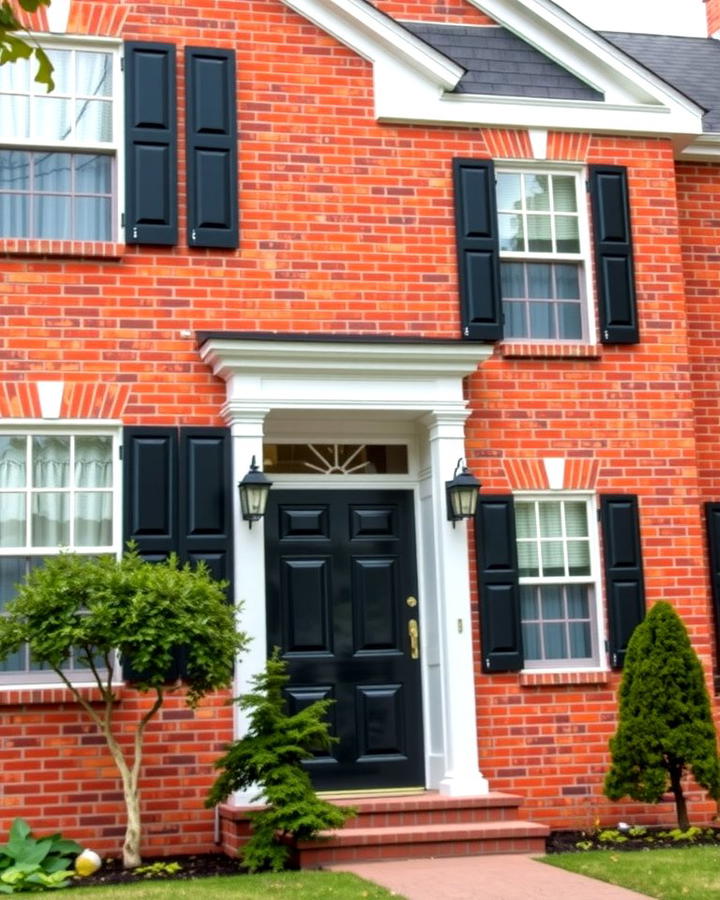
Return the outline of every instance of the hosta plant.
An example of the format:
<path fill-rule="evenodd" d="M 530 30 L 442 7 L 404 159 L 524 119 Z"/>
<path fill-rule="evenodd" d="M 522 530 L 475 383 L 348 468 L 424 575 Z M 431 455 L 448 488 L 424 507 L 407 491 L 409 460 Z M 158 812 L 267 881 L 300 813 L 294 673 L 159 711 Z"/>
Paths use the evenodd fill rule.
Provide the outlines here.
<path fill-rule="evenodd" d="M 70 878 L 73 873 L 71 868 L 74 857 L 82 851 L 82 847 L 74 841 L 65 839 L 59 834 L 38 838 L 33 835 L 29 826 L 23 819 L 15 819 L 10 829 L 8 842 L 0 846 L 0 894 L 31 892 L 68 887 L 71 883 Z"/>

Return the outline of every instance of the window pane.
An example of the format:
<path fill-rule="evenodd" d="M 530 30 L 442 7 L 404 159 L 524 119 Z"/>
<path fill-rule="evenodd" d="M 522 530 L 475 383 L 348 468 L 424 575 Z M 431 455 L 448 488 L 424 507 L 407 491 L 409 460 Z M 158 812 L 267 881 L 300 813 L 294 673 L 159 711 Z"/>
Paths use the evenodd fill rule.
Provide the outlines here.
<path fill-rule="evenodd" d="M 31 137 L 36 139 L 57 140 L 66 140 L 70 135 L 70 100 L 56 96 L 32 98 L 32 120 Z"/>
<path fill-rule="evenodd" d="M 0 659 L 0 672 L 6 673 L 11 672 L 23 672 L 27 671 L 26 662 L 26 648 L 24 647 L 14 653 L 9 655 L 3 659 Z M 13 67 L 5 65 L 5 68 Z"/>
<path fill-rule="evenodd" d="M 535 587 L 529 586 L 520 586 L 521 616 L 521 620 L 538 620 L 540 616 L 537 591 Z"/>
<path fill-rule="evenodd" d="M 571 176 L 554 175 L 552 180 L 554 208 L 556 212 L 573 212 L 577 211 L 575 184 L 575 179 Z"/>
<path fill-rule="evenodd" d="M 25 493 L 0 493 L 0 547 L 24 547 L 26 542 L 26 516 Z"/>
<path fill-rule="evenodd" d="M 3 135 L 8 138 L 22 139 L 29 136 L 29 98 L 21 96 L 0 95 L 0 121 L 2 125 Z M 0 65 L 0 73 L 16 68 L 18 63 Z"/>
<path fill-rule="evenodd" d="M 565 588 L 568 611 L 568 617 L 571 619 L 585 619 L 589 618 L 589 606 L 588 589 L 582 585 L 569 585 Z"/>
<path fill-rule="evenodd" d="M 30 88 L 31 68 L 30 62 L 24 59 L 19 59 L 12 64 L 0 66 L 0 91 L 7 91 L 28 92 Z"/>
<path fill-rule="evenodd" d="M 539 589 L 541 601 L 541 616 L 544 620 L 557 619 L 565 619 L 563 596 L 563 588 L 558 586 L 544 586 Z"/>
<path fill-rule="evenodd" d="M 33 475 L 32 486 L 38 488 L 65 487 L 69 486 L 70 441 L 68 436 L 34 436 L 32 440 L 33 468 Z"/>
<path fill-rule="evenodd" d="M 75 200 L 75 225 L 73 237 L 79 240 L 88 240 L 107 241 L 111 240 L 111 202 L 109 198 L 86 198 L 80 197 Z"/>
<path fill-rule="evenodd" d="M 579 268 L 577 265 L 567 264 L 555 264 L 553 267 L 555 275 L 556 297 L 559 299 L 580 299 Z"/>
<path fill-rule="evenodd" d="M 521 177 L 519 173 L 497 173 L 496 178 L 496 193 L 498 209 L 502 211 L 509 210 L 520 210 L 522 206 L 521 181 Z"/>
<path fill-rule="evenodd" d="M 521 263 L 502 262 L 501 265 L 501 284 L 502 296 L 505 298 L 526 298 L 525 277 L 525 265 Z"/>
<path fill-rule="evenodd" d="M 551 234 L 551 217 L 542 215 L 534 215 L 527 218 L 528 240 L 528 250 L 532 252 L 552 252 L 553 248 Z"/>
<path fill-rule="evenodd" d="M 110 97 L 112 93 L 112 74 L 111 57 L 109 53 L 78 51 L 76 55 L 77 71 L 77 78 L 76 91 L 79 96 Z"/>
<path fill-rule="evenodd" d="M 566 530 L 569 537 L 588 537 L 587 508 L 586 502 L 581 501 L 565 501 L 565 510 Z"/>
<path fill-rule="evenodd" d="M 565 625 L 553 623 L 543 625 L 543 635 L 545 654 L 545 659 L 565 659 L 568 655 L 565 631 Z"/>
<path fill-rule="evenodd" d="M 26 569 L 25 557 L 0 557 L 0 612 L 4 610 L 10 600 L 14 597 L 16 586 L 23 580 Z"/>
<path fill-rule="evenodd" d="M 29 233 L 29 200 L 27 196 L 8 194 L 0 194 L 0 237 L 27 237 Z"/>
<path fill-rule="evenodd" d="M 108 492 L 96 492 L 90 493 L 82 492 L 77 494 L 76 499 L 75 530 L 75 545 L 82 547 L 101 546 L 110 546 L 112 542 L 112 495 Z"/>
<path fill-rule="evenodd" d="M 573 576 L 590 575 L 590 564 L 589 543 L 586 541 L 567 541 L 569 575 Z"/>
<path fill-rule="evenodd" d="M 570 646 L 570 656 L 576 659 L 592 658 L 592 645 L 590 625 L 588 622 L 575 622 L 569 624 Z"/>
<path fill-rule="evenodd" d="M 515 506 L 516 532 L 518 538 L 524 538 L 535 537 L 537 533 L 536 527 L 535 508 L 535 504 L 518 502 Z"/>
<path fill-rule="evenodd" d="M 71 192 L 71 155 L 66 153 L 36 154 L 35 173 L 35 187 L 37 191 L 48 192 Z"/>
<path fill-rule="evenodd" d="M 0 488 L 6 488 L 25 487 L 27 482 L 26 451 L 27 443 L 24 436 L 0 436 Z"/>
<path fill-rule="evenodd" d="M 525 243 L 523 231 L 523 219 L 519 216 L 507 214 L 499 214 L 498 218 L 499 232 L 499 245 L 501 251 L 521 251 L 525 250 Z"/>
<path fill-rule="evenodd" d="M 527 303 L 523 302 L 516 302 L 506 301 L 503 303 L 504 325 L 503 331 L 505 338 L 520 338 L 528 336 L 527 312 Z"/>
<path fill-rule="evenodd" d="M 552 283 L 552 268 L 550 264 L 527 264 L 528 290 L 527 297 L 537 299 L 545 299 L 552 298 L 553 294 Z"/>
<path fill-rule="evenodd" d="M 526 660 L 538 660 L 542 659 L 540 625 L 536 623 L 522 623 L 522 632 L 524 656 Z"/>
<path fill-rule="evenodd" d="M 68 497 L 67 493 L 53 492 L 47 493 L 34 494 L 32 498 L 32 546 L 39 547 L 67 547 L 70 542 L 70 533 L 68 515 Z"/>
<path fill-rule="evenodd" d="M 77 140 L 86 141 L 93 141 L 110 142 L 112 138 L 112 109 L 110 101 L 92 100 L 77 100 L 75 108 L 75 124 Z"/>
<path fill-rule="evenodd" d="M 537 555 L 537 547 L 535 543 L 521 542 L 517 546 L 519 573 L 520 577 L 537 577 L 539 574 L 539 569 Z"/>
<path fill-rule="evenodd" d="M 99 488 L 112 486 L 112 441 L 110 437 L 100 436 L 76 437 L 75 444 L 75 482 L 77 487 Z"/>
<path fill-rule="evenodd" d="M 529 304 L 530 324 L 530 336 L 540 339 L 551 339 L 556 337 L 555 316 L 555 304 L 542 302 L 534 302 Z"/>
<path fill-rule="evenodd" d="M 30 186 L 30 154 L 24 151 L 0 150 L 0 190 L 28 190 Z"/>
<path fill-rule="evenodd" d="M 110 156 L 85 154 L 74 154 L 75 172 L 75 189 L 78 193 L 101 194 L 110 194 L 112 189 L 112 162 Z"/>
<path fill-rule="evenodd" d="M 542 575 L 546 577 L 564 576 L 566 574 L 563 550 L 563 543 L 559 541 L 542 542 L 541 548 L 542 556 Z"/>
<path fill-rule="evenodd" d="M 583 335 L 582 332 L 582 311 L 579 303 L 563 303 L 557 305 L 558 325 L 558 337 L 566 340 L 581 339 Z"/>
<path fill-rule="evenodd" d="M 579 229 L 577 217 L 557 216 L 555 220 L 556 234 L 556 250 L 560 253 L 580 253 Z"/>
<path fill-rule="evenodd" d="M 540 524 L 540 533 L 542 537 L 558 537 L 562 535 L 561 502 L 542 502 L 538 504 Z"/>
<path fill-rule="evenodd" d="M 68 239 L 72 238 L 71 200 L 70 196 L 37 195 L 34 199 L 34 220 L 33 237 L 51 239 Z"/>
<path fill-rule="evenodd" d="M 549 181 L 547 175 L 525 175 L 526 201 L 527 210 L 540 210 L 544 211 L 550 209 Z"/>
<path fill-rule="evenodd" d="M 56 49 L 51 48 L 46 51 L 54 67 L 53 78 L 55 85 L 54 93 L 68 95 L 71 91 L 71 69 L 72 51 L 68 50 Z"/>

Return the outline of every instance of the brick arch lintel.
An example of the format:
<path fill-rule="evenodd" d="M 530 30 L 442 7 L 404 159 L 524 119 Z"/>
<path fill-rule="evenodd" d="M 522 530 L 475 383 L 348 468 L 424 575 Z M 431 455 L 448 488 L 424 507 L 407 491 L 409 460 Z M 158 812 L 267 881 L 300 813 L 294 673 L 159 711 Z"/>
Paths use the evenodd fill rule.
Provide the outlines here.
<path fill-rule="evenodd" d="M 595 490 L 599 469 L 599 461 L 591 458 L 575 458 L 548 457 L 544 458 L 516 458 L 503 460 L 503 469 L 511 490 L 515 491 L 550 490 Z"/>
<path fill-rule="evenodd" d="M 54 420 L 59 419 L 121 419 L 129 398 L 130 385 L 121 383 L 99 383 L 37 380 L 31 381 L 3 382 L 0 386 L 0 418 L 10 419 L 18 418 Z"/>

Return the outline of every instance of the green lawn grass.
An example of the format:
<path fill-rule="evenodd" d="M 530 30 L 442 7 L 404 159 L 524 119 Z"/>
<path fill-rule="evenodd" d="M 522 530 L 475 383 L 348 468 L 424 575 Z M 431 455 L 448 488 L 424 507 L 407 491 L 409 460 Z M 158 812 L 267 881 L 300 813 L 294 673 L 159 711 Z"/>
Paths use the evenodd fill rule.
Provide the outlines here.
<path fill-rule="evenodd" d="M 272 900 L 276 898 L 291 898 L 295 900 L 381 900 L 392 897 L 401 900 L 398 895 L 348 873 L 303 871 L 295 872 L 217 877 L 189 880 L 170 880 L 101 887 L 73 887 L 68 895 L 63 892 L 63 896 L 75 896 L 79 900 L 159 900 L 199 900 L 233 897 L 237 900 Z"/>
<path fill-rule="evenodd" d="M 627 852 L 607 850 L 545 856 L 541 861 L 574 872 L 624 887 L 660 900 L 717 900 L 720 895 L 720 847 L 708 846 L 700 846 L 660 850 L 643 850 Z"/>

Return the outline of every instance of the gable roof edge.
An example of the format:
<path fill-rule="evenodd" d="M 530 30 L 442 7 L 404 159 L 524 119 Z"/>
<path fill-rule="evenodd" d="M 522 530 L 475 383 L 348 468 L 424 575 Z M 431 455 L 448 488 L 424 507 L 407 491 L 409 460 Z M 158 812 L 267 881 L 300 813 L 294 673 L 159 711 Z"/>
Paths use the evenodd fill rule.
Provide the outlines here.
<path fill-rule="evenodd" d="M 413 34 L 399 23 L 363 0 L 281 0 L 285 5 L 369 61 L 376 63 L 381 51 L 400 58 L 414 69 L 446 91 L 452 91 L 466 71 L 461 66 Z"/>

